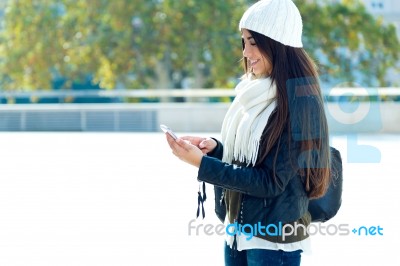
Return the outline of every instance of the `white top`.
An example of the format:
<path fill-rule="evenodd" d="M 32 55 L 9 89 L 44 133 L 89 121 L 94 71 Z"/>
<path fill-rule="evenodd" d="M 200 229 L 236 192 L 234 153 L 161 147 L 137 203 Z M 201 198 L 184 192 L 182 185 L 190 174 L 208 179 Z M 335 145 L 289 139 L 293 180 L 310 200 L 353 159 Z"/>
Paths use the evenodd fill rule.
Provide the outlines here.
<path fill-rule="evenodd" d="M 303 250 L 303 254 L 307 254 L 307 255 L 311 254 L 311 242 L 310 237 L 300 241 L 291 243 L 276 243 L 256 237 L 253 237 L 249 240 L 247 235 L 241 234 L 236 234 L 237 248 L 238 251 L 246 250 L 251 249 L 259 249 L 278 250 L 282 250 L 288 252 L 299 250 Z M 234 239 L 233 235 L 226 234 L 226 241 L 228 245 L 232 248 L 232 246 Z M 225 227 L 226 229 L 229 223 L 228 219 L 225 219 Z"/>

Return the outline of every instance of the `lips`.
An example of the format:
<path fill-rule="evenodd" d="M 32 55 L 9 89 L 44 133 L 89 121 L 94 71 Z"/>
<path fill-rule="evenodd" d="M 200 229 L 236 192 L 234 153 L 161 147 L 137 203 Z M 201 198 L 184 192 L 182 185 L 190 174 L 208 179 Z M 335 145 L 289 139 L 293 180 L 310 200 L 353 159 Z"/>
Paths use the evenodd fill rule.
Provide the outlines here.
<path fill-rule="evenodd" d="M 261 59 L 256 59 L 258 60 L 249 60 L 250 64 L 252 67 L 257 64 L 260 60 Z"/>

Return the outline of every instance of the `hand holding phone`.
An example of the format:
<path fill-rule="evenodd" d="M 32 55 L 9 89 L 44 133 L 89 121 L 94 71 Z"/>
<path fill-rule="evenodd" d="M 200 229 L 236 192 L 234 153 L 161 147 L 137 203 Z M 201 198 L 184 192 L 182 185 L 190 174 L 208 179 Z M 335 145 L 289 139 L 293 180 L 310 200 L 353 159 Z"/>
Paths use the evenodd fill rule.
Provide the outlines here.
<path fill-rule="evenodd" d="M 164 132 L 169 134 L 170 136 L 176 140 L 178 137 L 176 135 L 168 126 L 161 124 L 160 127 Z"/>
<path fill-rule="evenodd" d="M 168 126 L 161 124 L 160 126 L 161 130 L 170 135 L 174 140 L 174 141 L 168 138 L 167 141 L 169 145 L 172 150 L 173 154 L 183 161 L 192 165 L 199 168 L 202 158 L 204 155 L 201 149 L 196 145 L 194 145 L 189 141 L 190 137 L 183 137 L 182 139 L 177 137 L 177 136 Z"/>

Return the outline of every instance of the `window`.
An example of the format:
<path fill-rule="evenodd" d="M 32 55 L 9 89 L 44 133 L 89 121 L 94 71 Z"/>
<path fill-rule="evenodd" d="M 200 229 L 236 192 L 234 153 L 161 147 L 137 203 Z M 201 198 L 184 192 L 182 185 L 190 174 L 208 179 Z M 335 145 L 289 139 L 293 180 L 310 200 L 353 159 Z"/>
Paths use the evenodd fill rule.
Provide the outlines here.
<path fill-rule="evenodd" d="M 384 8 L 384 4 L 383 1 L 372 1 L 371 4 L 372 8 L 375 9 L 382 9 Z"/>

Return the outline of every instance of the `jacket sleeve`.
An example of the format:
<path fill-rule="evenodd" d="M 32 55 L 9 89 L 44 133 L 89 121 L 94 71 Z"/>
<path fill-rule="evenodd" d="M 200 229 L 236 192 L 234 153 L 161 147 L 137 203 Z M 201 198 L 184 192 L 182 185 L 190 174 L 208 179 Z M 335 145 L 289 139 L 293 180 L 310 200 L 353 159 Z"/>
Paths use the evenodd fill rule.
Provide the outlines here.
<path fill-rule="evenodd" d="M 297 161 L 292 159 L 297 153 L 296 143 L 292 143 L 290 152 L 287 143 L 284 139 L 287 139 L 287 135 L 281 138 L 281 146 L 278 154 L 275 172 L 276 180 L 274 179 L 273 172 L 274 159 L 277 147 L 273 148 L 262 164 L 255 167 L 242 167 L 231 164 L 224 163 L 219 159 L 208 156 L 203 156 L 198 173 L 198 180 L 213 184 L 225 188 L 237 191 L 257 197 L 274 197 L 282 193 L 289 182 L 293 177 L 297 176 L 297 167 L 293 162 Z"/>

